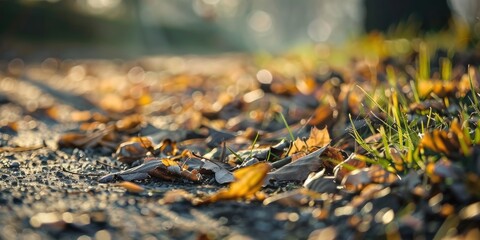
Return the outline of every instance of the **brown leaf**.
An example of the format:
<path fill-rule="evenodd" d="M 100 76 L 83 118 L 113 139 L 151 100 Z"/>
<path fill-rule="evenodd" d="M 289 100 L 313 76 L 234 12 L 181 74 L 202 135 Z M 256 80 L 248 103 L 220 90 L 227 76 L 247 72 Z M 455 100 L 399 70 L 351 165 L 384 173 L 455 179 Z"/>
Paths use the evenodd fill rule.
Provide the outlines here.
<path fill-rule="evenodd" d="M 357 169 L 350 172 L 343 178 L 341 185 L 343 185 L 346 190 L 351 191 L 359 191 L 363 189 L 366 185 L 371 183 L 371 180 L 368 173 L 369 168 L 364 168 L 362 169 Z"/>
<path fill-rule="evenodd" d="M 332 116 L 334 111 L 334 109 L 328 105 L 326 104 L 321 106 L 316 109 L 312 118 L 310 121 L 310 124 L 316 126 L 323 124 L 328 125 L 329 122 L 333 120 L 334 117 Z"/>
<path fill-rule="evenodd" d="M 383 168 L 379 165 L 372 165 L 371 167 L 367 168 L 360 169 L 354 170 L 349 173 L 343 178 L 342 183 L 346 190 L 353 191 L 360 191 L 366 186 L 371 183 L 390 184 L 398 180 L 400 178 L 396 174 L 389 172 Z"/>
<path fill-rule="evenodd" d="M 371 180 L 375 183 L 386 184 L 390 184 L 400 179 L 399 178 L 396 174 L 395 174 L 386 170 L 382 167 L 379 165 L 372 165 L 369 169 L 368 173 Z"/>
<path fill-rule="evenodd" d="M 182 177 L 192 181 L 201 181 L 201 176 L 198 172 L 198 170 L 192 170 L 191 172 L 187 170 L 187 165 L 180 166 L 176 160 L 165 158 L 160 161 L 163 163 L 156 168 L 148 172 L 150 176 L 166 180 L 174 180 L 180 177 Z"/>
<path fill-rule="evenodd" d="M 320 157 L 323 162 L 323 166 L 324 166 L 328 174 L 332 174 L 334 172 L 334 168 L 340 163 L 344 161 L 344 158 L 342 154 L 338 149 L 328 146 L 327 147 Z"/>
<path fill-rule="evenodd" d="M 147 137 L 134 137 L 128 141 L 120 144 L 116 152 L 117 157 L 119 161 L 128 164 L 130 164 L 139 159 L 143 157 L 148 153 L 149 149 L 153 148 L 153 143 L 151 139 Z"/>
<path fill-rule="evenodd" d="M 291 147 L 287 155 L 290 156 L 295 153 L 307 151 L 307 152 L 313 150 L 311 149 L 319 148 L 323 147 L 330 143 L 331 141 L 328 131 L 326 127 L 321 130 L 320 130 L 314 126 L 311 130 L 309 138 L 305 141 L 302 140 L 298 138 L 293 142 Z"/>
<path fill-rule="evenodd" d="M 223 189 L 212 195 L 206 198 L 203 203 L 208 203 L 215 202 L 221 200 L 243 199 L 247 199 L 253 197 L 255 193 L 261 189 L 264 179 L 267 173 L 271 168 L 270 164 L 262 162 L 243 168 L 239 169 L 234 172 L 235 181 L 231 183 L 227 189 Z"/>
<path fill-rule="evenodd" d="M 156 159 L 144 163 L 138 166 L 125 170 L 119 172 L 113 173 L 108 174 L 98 179 L 99 183 L 105 183 L 114 181 L 118 178 L 128 181 L 135 180 L 144 179 L 148 177 L 149 176 L 149 172 L 157 168 L 158 167 L 163 165 L 162 161 L 158 159 Z"/>
<path fill-rule="evenodd" d="M 157 148 L 158 154 L 161 153 L 166 154 L 164 155 L 174 156 L 178 154 L 179 152 L 179 150 L 175 141 L 171 141 L 173 140 L 167 138 L 162 141 Z"/>
<path fill-rule="evenodd" d="M 426 148 L 435 152 L 442 153 L 450 157 L 456 157 L 460 155 L 469 155 L 473 151 L 470 138 L 465 134 L 460 125 L 457 119 L 454 119 L 451 124 L 449 131 L 439 130 L 434 130 L 431 132 L 426 132 L 420 142 L 420 148 Z M 462 150 L 462 146 L 466 147 L 465 151 Z"/>
<path fill-rule="evenodd" d="M 362 155 L 355 154 L 355 155 L 348 158 L 336 166 L 334 170 L 334 175 L 337 182 L 341 182 L 348 173 L 354 170 L 364 168 L 366 167 L 366 163 L 365 161 L 361 159 Z"/>
<path fill-rule="evenodd" d="M 405 164 L 404 157 L 400 154 L 398 150 L 394 148 L 390 148 L 389 150 L 392 158 L 392 162 L 395 170 L 400 171 L 404 171 L 405 169 Z"/>

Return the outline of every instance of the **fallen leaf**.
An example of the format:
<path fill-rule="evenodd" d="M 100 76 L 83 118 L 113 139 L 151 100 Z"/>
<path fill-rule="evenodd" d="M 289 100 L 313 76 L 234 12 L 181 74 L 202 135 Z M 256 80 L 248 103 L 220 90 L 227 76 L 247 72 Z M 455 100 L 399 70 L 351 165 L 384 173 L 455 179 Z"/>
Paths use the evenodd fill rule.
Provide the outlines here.
<path fill-rule="evenodd" d="M 212 195 L 204 199 L 203 203 L 208 203 L 215 202 L 221 200 L 246 199 L 253 197 L 255 193 L 261 189 L 264 179 L 266 175 L 271 168 L 270 164 L 262 162 L 247 167 L 236 170 L 233 174 L 235 178 L 235 181 L 231 183 L 227 189 L 223 189 Z"/>
<path fill-rule="evenodd" d="M 379 165 L 378 164 L 376 165 L 372 165 L 369 169 L 368 173 L 370 178 L 372 182 L 376 183 L 385 184 L 390 184 L 400 179 L 399 178 L 395 173 L 393 173 L 388 171 Z"/>
<path fill-rule="evenodd" d="M 157 159 L 155 160 L 149 161 L 142 164 L 136 167 L 125 170 L 119 172 L 107 174 L 99 179 L 97 180 L 101 183 L 105 183 L 114 181 L 119 178 L 123 180 L 128 181 L 143 179 L 147 178 L 149 176 L 149 172 L 162 165 L 163 165 L 163 161 Z"/>
<path fill-rule="evenodd" d="M 121 162 L 128 164 L 132 164 L 133 162 L 146 156 L 150 149 L 153 149 L 153 143 L 151 139 L 147 137 L 133 137 L 129 141 L 121 143 L 117 149 L 116 153 L 117 159 Z"/>
<path fill-rule="evenodd" d="M 435 152 L 442 153 L 449 157 L 456 158 L 462 155 L 466 156 L 470 155 L 473 151 L 472 144 L 469 136 L 466 136 L 459 123 L 457 119 L 454 119 L 451 124 L 449 131 L 441 130 L 434 130 L 431 132 L 426 132 L 420 142 L 420 147 L 424 149 L 428 149 Z"/>
<path fill-rule="evenodd" d="M 165 139 L 156 147 L 155 152 L 156 155 L 160 154 L 164 154 L 170 156 L 174 156 L 178 154 L 179 150 L 175 141 L 170 140 L 172 139 L 166 138 L 168 139 Z"/>
<path fill-rule="evenodd" d="M 356 154 L 354 154 L 342 162 L 337 165 L 334 169 L 334 175 L 337 182 L 341 182 L 348 173 L 354 170 L 364 168 L 366 167 L 366 162 L 360 158 L 364 157 L 363 156 Z"/>
<path fill-rule="evenodd" d="M 341 184 L 346 190 L 351 191 L 359 191 L 363 189 L 367 184 L 371 183 L 371 180 L 368 173 L 369 169 L 368 168 L 365 168 L 361 169 L 357 169 L 350 172 L 344 177 L 341 183 Z"/>
<path fill-rule="evenodd" d="M 128 181 L 124 181 L 118 184 L 116 185 L 124 188 L 129 192 L 134 193 L 140 193 L 144 191 L 145 189 L 141 186 L 137 184 Z"/>
<path fill-rule="evenodd" d="M 357 169 L 350 172 L 342 179 L 342 184 L 345 189 L 349 191 L 360 191 L 364 188 L 371 183 L 386 184 L 390 184 L 400 179 L 396 174 L 389 172 L 380 166 L 381 165 L 376 164 L 368 168 Z"/>
<path fill-rule="evenodd" d="M 317 150 L 282 167 L 272 172 L 268 173 L 265 184 L 269 184 L 269 181 L 273 179 L 279 181 L 304 181 L 308 176 L 312 172 L 317 172 L 324 166 L 323 162 L 320 158 L 320 155 L 326 150 L 327 146 L 325 146 Z"/>
<path fill-rule="evenodd" d="M 235 181 L 234 176 L 231 172 L 227 170 L 222 166 L 213 162 L 208 160 L 204 160 L 204 164 L 201 168 L 214 172 L 217 183 L 222 184 L 229 183 Z"/>
<path fill-rule="evenodd" d="M 301 140 L 303 139 L 298 138 L 293 142 L 287 154 L 289 156 L 298 152 L 311 151 L 312 149 L 319 148 L 323 147 L 330 143 L 331 141 L 328 131 L 326 127 L 321 130 L 320 130 L 314 126 L 311 130 L 310 133 L 309 138 L 305 141 Z"/>
<path fill-rule="evenodd" d="M 391 148 L 389 149 L 392 160 L 393 166 L 396 171 L 400 171 L 401 172 L 405 170 L 405 164 L 404 157 L 400 154 L 398 150 L 394 148 Z"/>
<path fill-rule="evenodd" d="M 334 181 L 333 177 L 323 177 L 320 171 L 319 173 L 310 175 L 305 182 L 303 186 L 308 189 L 315 192 L 322 193 L 336 193 L 338 192 L 337 185 Z"/>

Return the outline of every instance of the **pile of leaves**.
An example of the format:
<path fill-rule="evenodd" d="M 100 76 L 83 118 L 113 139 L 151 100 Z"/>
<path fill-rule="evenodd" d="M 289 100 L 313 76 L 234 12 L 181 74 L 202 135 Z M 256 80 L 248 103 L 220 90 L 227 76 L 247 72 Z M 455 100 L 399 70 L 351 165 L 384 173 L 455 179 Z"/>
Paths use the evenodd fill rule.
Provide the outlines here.
<path fill-rule="evenodd" d="M 205 74 L 201 69 L 189 68 L 190 62 L 178 58 L 136 63 L 132 65 L 110 65 L 118 73 L 99 71 L 95 65 L 55 65 L 45 81 L 57 75 L 89 81 L 95 90 L 81 93 L 95 107 L 84 111 L 74 110 L 63 116 L 57 105 L 45 108 L 54 121 L 76 123 L 77 128 L 58 137 L 58 148 L 95 149 L 121 162 L 122 170 L 113 168 L 98 179 L 100 183 L 115 184 L 141 196 L 160 196 L 163 205 L 183 201 L 196 206 L 225 201 L 241 201 L 266 205 L 275 204 L 312 209 L 313 217 L 332 226 L 310 233 L 311 238 L 327 233 L 340 236 L 345 228 L 358 237 L 412 238 L 469 237 L 479 236 L 480 210 L 480 107 L 478 103 L 480 80 L 476 66 L 470 66 L 444 58 L 432 60 L 422 47 L 416 56 L 403 59 L 354 59 L 348 67 L 330 67 L 319 61 L 308 61 L 300 56 L 288 55 L 261 61 L 254 65 L 218 63 L 218 74 Z M 169 181 L 221 187 L 218 191 L 194 194 L 181 189 L 159 193 L 149 184 L 153 181 Z M 439 69 L 429 62 L 441 62 Z M 38 73 L 32 73 L 35 78 L 42 78 Z"/>

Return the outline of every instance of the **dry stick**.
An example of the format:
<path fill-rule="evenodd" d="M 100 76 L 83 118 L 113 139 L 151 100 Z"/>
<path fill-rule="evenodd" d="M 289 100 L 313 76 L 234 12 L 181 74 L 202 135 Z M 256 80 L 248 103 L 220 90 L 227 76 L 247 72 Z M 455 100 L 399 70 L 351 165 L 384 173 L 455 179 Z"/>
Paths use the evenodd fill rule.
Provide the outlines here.
<path fill-rule="evenodd" d="M 220 162 L 224 162 L 226 155 L 226 142 L 224 141 L 222 145 L 223 145 L 222 147 L 222 151 L 220 157 Z"/>

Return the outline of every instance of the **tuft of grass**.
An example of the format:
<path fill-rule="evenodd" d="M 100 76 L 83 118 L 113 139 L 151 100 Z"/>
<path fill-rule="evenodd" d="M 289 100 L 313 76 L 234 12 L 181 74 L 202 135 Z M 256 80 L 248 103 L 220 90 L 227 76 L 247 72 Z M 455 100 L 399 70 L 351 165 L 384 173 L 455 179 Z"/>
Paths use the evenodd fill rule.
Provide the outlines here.
<path fill-rule="evenodd" d="M 295 140 L 293 133 L 285 117 L 282 112 L 278 112 L 279 114 L 279 116 L 281 120 L 285 126 L 288 132 L 292 142 L 296 141 Z"/>
<path fill-rule="evenodd" d="M 238 159 L 240 159 L 242 163 L 246 160 L 240 156 L 240 155 L 233 150 L 227 146 L 226 148 Z"/>

